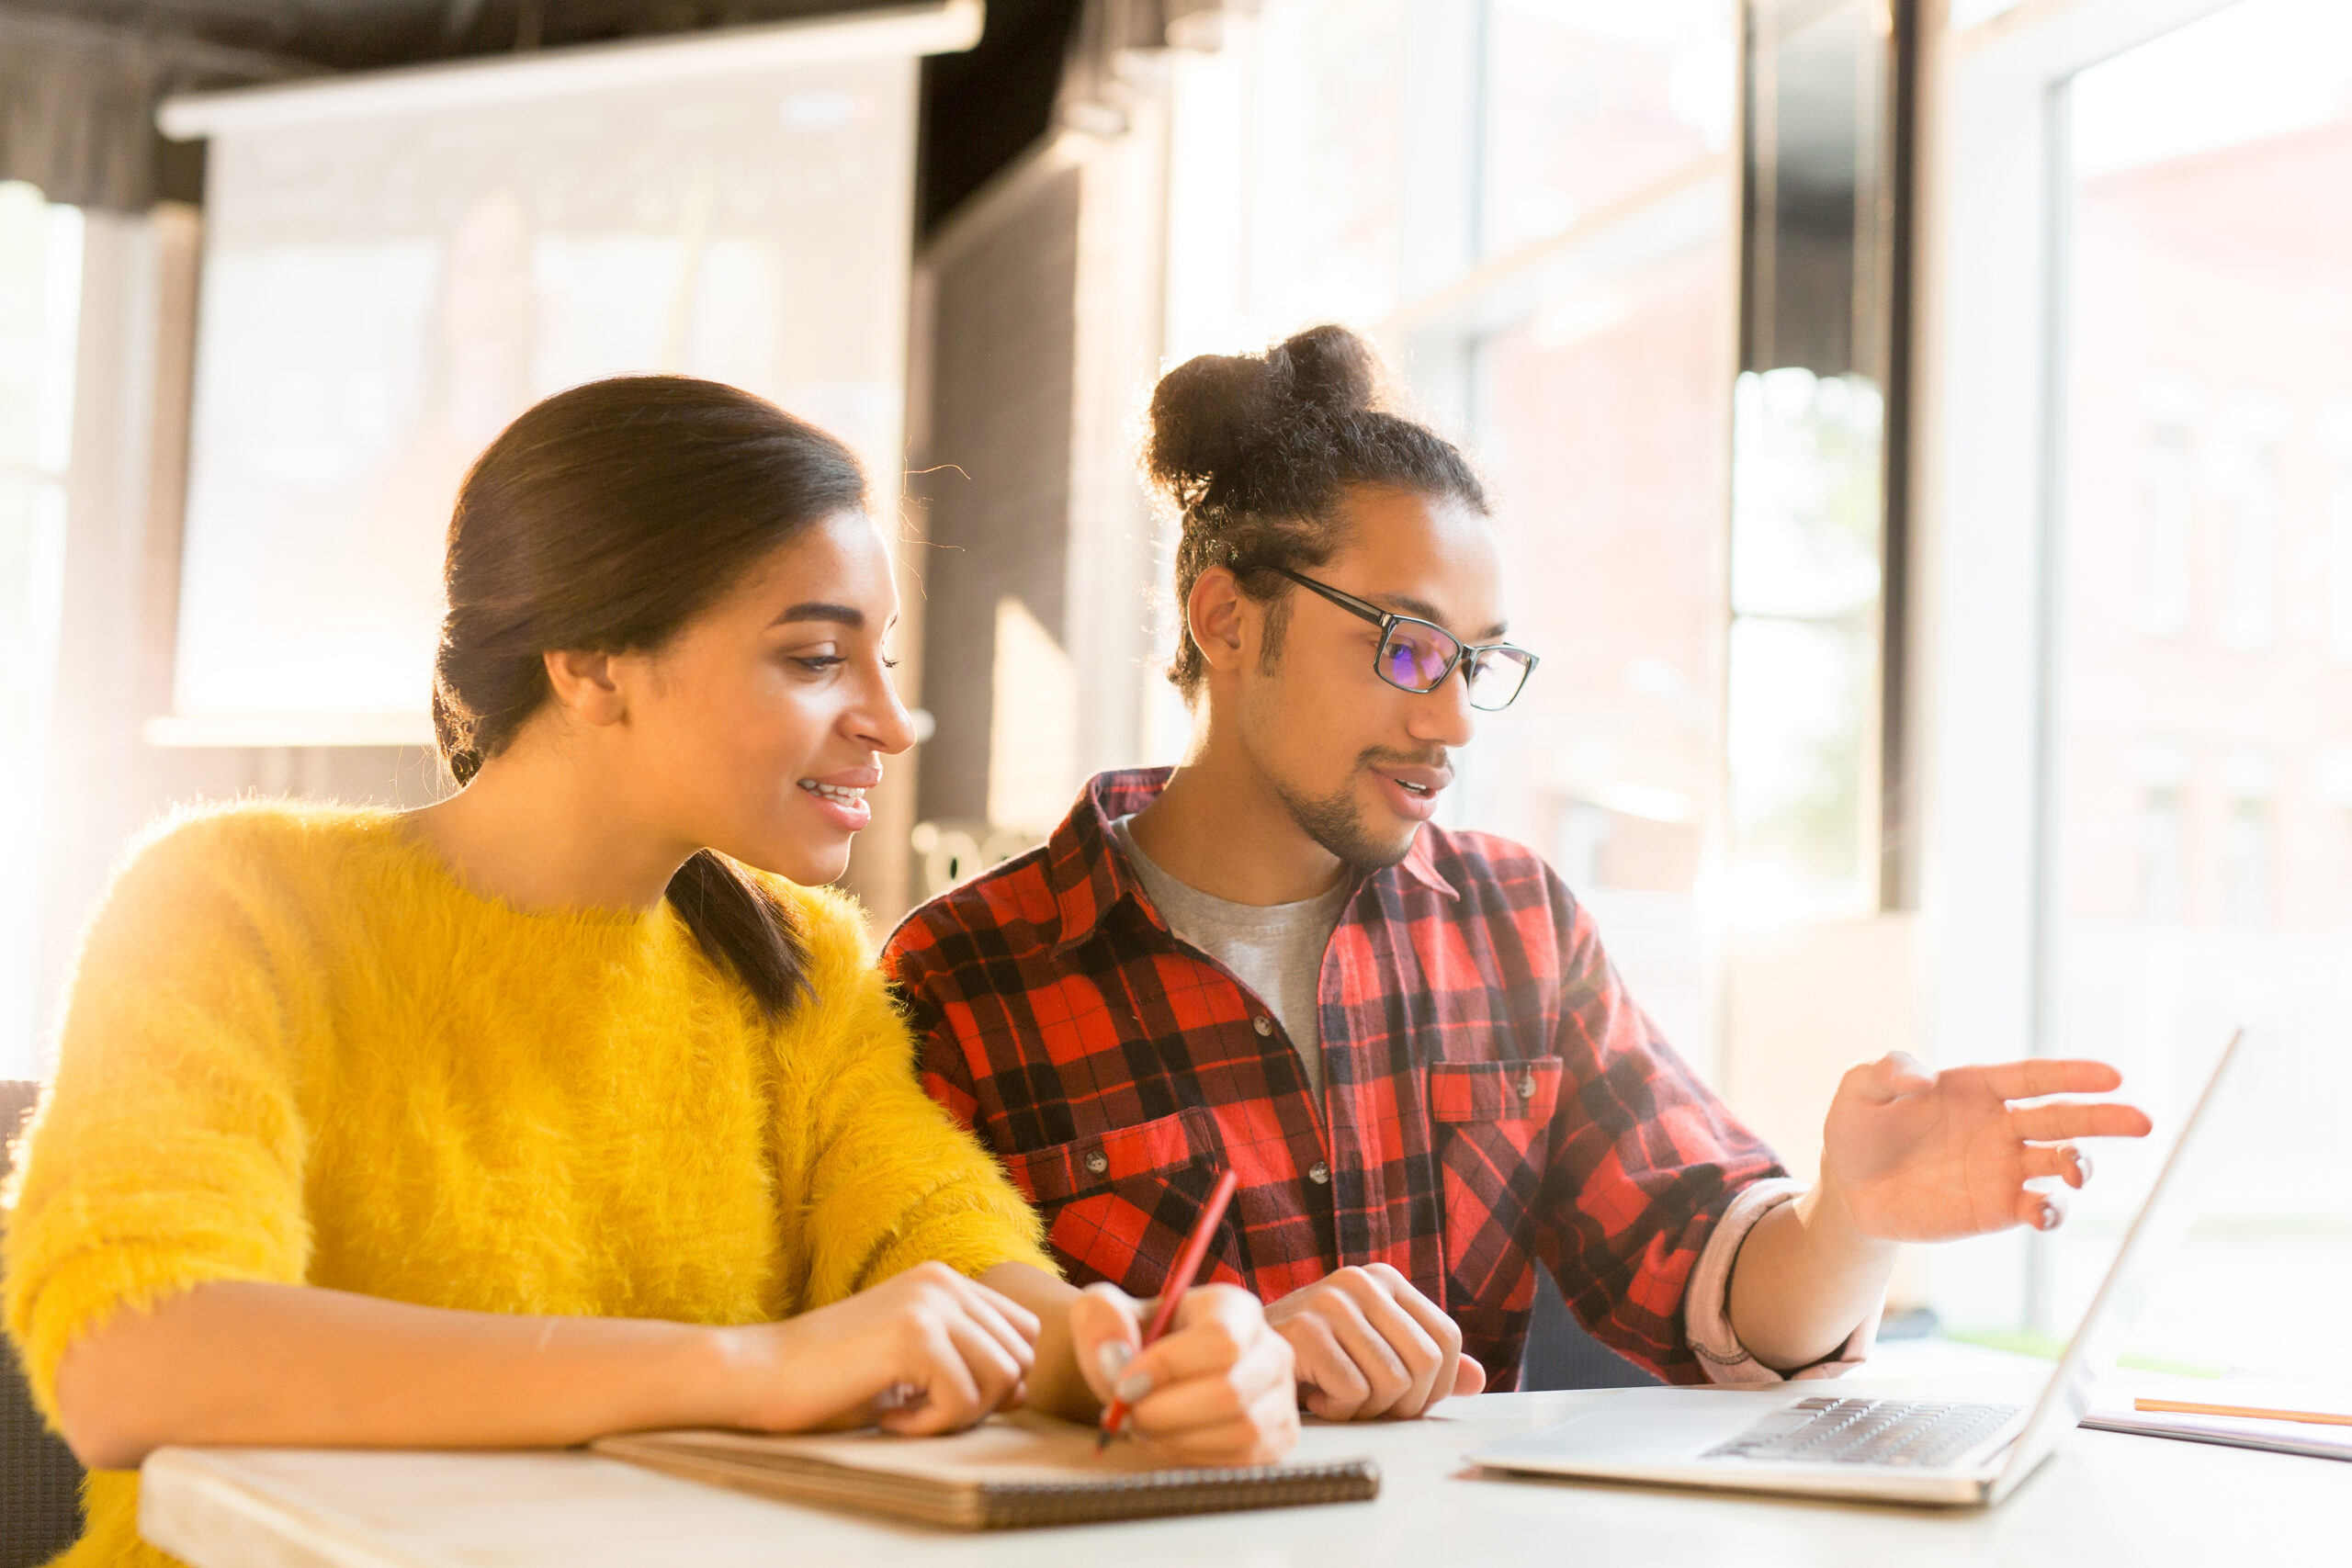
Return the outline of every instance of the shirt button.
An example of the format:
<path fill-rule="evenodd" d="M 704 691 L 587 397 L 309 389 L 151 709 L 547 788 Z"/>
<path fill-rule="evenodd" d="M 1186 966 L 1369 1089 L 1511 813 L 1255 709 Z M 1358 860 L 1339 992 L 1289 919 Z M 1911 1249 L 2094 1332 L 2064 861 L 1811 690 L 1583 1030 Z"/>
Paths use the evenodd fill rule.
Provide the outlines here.
<path fill-rule="evenodd" d="M 1536 1078 L 1531 1070 L 1524 1075 L 1518 1087 L 1519 1096 L 1524 1100 L 1532 1099 L 1536 1089 Z"/>
<path fill-rule="evenodd" d="M 1108 1165 L 1107 1156 L 1099 1150 L 1085 1155 L 1083 1163 L 1090 1173 L 1098 1176 L 1105 1174 Z"/>
<path fill-rule="evenodd" d="M 1268 1017 L 1261 1016 L 1252 1020 L 1252 1026 L 1258 1035 L 1262 1037 L 1271 1036 L 1273 1027 L 1272 1021 Z"/>
<path fill-rule="evenodd" d="M 1306 1174 L 1310 1181 L 1317 1185 L 1325 1185 L 1329 1183 L 1330 1175 L 1328 1164 L 1322 1161 L 1317 1161 L 1309 1168 Z"/>

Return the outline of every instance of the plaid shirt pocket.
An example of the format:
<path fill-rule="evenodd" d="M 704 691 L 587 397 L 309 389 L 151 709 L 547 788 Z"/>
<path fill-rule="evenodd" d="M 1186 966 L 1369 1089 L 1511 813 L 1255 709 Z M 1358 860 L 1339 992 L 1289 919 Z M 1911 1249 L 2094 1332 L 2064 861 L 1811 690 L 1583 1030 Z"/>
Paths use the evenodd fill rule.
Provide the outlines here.
<path fill-rule="evenodd" d="M 1004 1157 L 1008 1172 L 1046 1220 L 1048 1238 L 1074 1285 L 1103 1280 L 1139 1298 L 1157 1294 L 1215 1185 L 1219 1146 L 1212 1117 L 1205 1109 L 1188 1108 L 1172 1115 Z M 1233 1213 L 1227 1212 L 1194 1282 L 1246 1283 Z"/>
<path fill-rule="evenodd" d="M 1557 1057 L 1525 1060 L 1431 1064 L 1427 1069 L 1427 1094 L 1442 1194 L 1448 1304 L 1458 1315 L 1489 1313 L 1502 1321 L 1529 1308 L 1533 1292 L 1532 1260 L 1524 1240 L 1535 1233 L 1537 1202 L 1565 1067 Z"/>

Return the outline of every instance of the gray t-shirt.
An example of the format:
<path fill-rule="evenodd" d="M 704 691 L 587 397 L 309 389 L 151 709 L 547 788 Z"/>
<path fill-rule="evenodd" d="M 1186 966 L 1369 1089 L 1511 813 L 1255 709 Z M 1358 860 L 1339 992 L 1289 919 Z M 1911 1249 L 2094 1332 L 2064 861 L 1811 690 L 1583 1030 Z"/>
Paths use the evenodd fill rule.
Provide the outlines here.
<path fill-rule="evenodd" d="M 1126 852 L 1159 912 L 1176 936 L 1218 961 L 1263 1001 L 1297 1052 L 1314 1100 L 1321 1105 L 1324 1077 L 1319 1042 L 1318 991 L 1322 960 L 1356 882 L 1346 875 L 1330 890 L 1309 900 L 1272 906 L 1256 906 L 1228 901 L 1202 892 L 1176 879 L 1139 850 L 1130 830 L 1131 817 L 1121 817 L 1112 824 L 1120 847 Z"/>

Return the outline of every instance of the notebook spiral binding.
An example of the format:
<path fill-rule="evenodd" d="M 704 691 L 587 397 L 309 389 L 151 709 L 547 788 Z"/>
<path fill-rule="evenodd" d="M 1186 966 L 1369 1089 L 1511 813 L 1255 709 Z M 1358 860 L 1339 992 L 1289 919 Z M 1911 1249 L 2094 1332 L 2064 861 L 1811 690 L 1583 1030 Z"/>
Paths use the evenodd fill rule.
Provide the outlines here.
<path fill-rule="evenodd" d="M 1082 1484 L 991 1483 L 980 1488 L 979 1529 L 1018 1528 L 1371 1500 L 1379 1494 L 1381 1474 L 1370 1460 L 1320 1466 L 1170 1471 L 1142 1473 L 1113 1483 L 1091 1481 Z"/>

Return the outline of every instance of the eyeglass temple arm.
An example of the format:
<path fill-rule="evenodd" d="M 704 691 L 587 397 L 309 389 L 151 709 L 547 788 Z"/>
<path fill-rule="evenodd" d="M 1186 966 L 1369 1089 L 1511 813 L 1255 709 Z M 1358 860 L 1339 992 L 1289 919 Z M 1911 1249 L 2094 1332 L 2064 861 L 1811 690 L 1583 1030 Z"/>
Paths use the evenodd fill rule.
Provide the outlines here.
<path fill-rule="evenodd" d="M 1285 568 L 1274 567 L 1275 572 L 1306 588 L 1361 618 L 1385 628 L 1393 622 L 1411 618 L 1397 615 Z"/>

